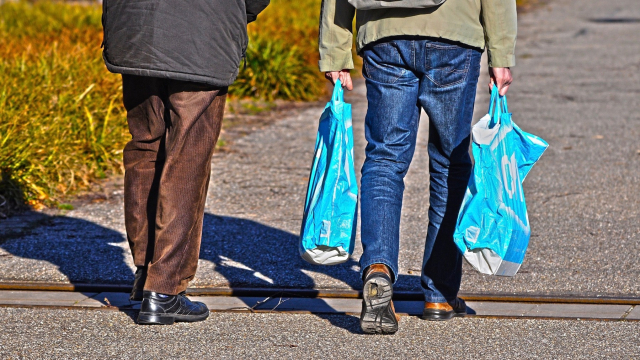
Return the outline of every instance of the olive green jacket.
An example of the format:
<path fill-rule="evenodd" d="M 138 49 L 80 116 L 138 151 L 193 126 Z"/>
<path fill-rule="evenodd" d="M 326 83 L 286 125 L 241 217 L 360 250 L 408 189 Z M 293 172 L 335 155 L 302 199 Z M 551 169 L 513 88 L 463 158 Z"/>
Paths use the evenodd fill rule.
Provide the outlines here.
<path fill-rule="evenodd" d="M 357 50 L 358 54 L 368 44 L 387 37 L 396 36 L 420 36 L 440 38 L 462 43 L 474 47 L 488 50 L 489 65 L 493 67 L 510 67 L 515 65 L 515 47 L 517 28 L 516 0 L 449 0 L 437 7 L 422 9 L 399 8 L 358 11 L 356 18 L 357 38 Z M 353 17 L 356 11 L 346 0 L 323 0 L 320 22 L 319 44 L 320 56 L 319 66 L 321 72 L 353 69 L 352 48 L 353 39 L 352 30 Z"/>

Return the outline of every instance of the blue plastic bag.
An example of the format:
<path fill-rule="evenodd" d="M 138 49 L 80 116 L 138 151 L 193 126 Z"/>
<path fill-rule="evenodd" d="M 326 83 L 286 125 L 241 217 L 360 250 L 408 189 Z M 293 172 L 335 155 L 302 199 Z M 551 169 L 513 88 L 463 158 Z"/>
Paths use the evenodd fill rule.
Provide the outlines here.
<path fill-rule="evenodd" d="M 512 120 L 508 110 L 506 97 L 499 96 L 497 86 L 493 86 L 489 113 L 472 128 L 472 153 L 475 160 L 473 170 L 459 214 L 454 235 L 454 241 L 468 262 L 481 273 L 494 275 L 509 276 L 515 275 L 523 262 L 530 238 L 530 228 L 522 183 L 532 167 L 539 159 L 548 146 L 547 142 L 536 136 L 522 131 Z"/>
<path fill-rule="evenodd" d="M 330 265 L 346 262 L 354 249 L 357 215 L 358 187 L 354 168 L 351 105 L 344 102 L 342 85 L 338 79 L 335 85 L 331 101 L 327 104 L 320 119 L 315 149 L 315 154 L 310 174 L 300 239 L 300 254 L 307 261 L 313 264 Z"/>

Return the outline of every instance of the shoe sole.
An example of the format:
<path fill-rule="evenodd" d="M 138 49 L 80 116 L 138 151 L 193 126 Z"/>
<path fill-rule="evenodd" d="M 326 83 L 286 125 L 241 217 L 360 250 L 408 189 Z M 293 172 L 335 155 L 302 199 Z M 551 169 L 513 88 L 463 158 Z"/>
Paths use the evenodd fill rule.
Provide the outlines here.
<path fill-rule="evenodd" d="M 203 321 L 207 319 L 209 315 L 209 310 L 205 314 L 197 315 L 161 315 L 150 313 L 140 313 L 138 316 L 138 324 L 143 325 L 171 325 L 175 322 L 194 322 Z"/>
<path fill-rule="evenodd" d="M 428 311 L 423 312 L 423 314 L 422 319 L 430 321 L 444 321 L 449 320 L 455 317 L 462 317 L 466 316 L 466 313 L 459 313 L 451 311 L 451 312 L 444 311 L 438 310 Z"/>
<path fill-rule="evenodd" d="M 362 310 L 360 320 L 361 327 L 364 333 L 371 334 L 392 334 L 398 331 L 398 323 L 394 313 L 391 307 L 391 302 L 393 293 L 391 281 L 382 276 L 374 276 L 364 284 Z"/>

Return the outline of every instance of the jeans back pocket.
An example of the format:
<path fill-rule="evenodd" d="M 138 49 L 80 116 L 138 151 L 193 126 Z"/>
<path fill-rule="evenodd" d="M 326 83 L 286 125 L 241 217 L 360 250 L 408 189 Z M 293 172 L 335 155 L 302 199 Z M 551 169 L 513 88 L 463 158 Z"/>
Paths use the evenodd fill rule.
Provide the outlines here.
<path fill-rule="evenodd" d="M 436 85 L 440 87 L 447 87 L 457 85 L 465 82 L 469 70 L 471 55 L 473 50 L 452 44 L 437 42 L 427 42 L 426 47 L 425 66 L 428 78 Z"/>
<path fill-rule="evenodd" d="M 392 42 L 382 42 L 366 49 L 363 53 L 363 76 L 367 79 L 386 84 L 394 84 L 407 72 L 406 67 L 402 59 L 398 45 Z"/>

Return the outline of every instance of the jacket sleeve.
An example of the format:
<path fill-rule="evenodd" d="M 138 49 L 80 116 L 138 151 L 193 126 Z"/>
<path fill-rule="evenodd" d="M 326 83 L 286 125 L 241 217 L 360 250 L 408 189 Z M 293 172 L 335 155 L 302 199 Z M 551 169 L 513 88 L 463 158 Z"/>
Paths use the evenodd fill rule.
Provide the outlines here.
<path fill-rule="evenodd" d="M 489 62 L 489 66 L 494 67 L 510 67 L 515 66 L 515 50 L 517 30 L 517 21 L 516 0 L 481 0 L 482 13 L 481 17 L 484 29 L 486 47 L 488 51 Z"/>
<path fill-rule="evenodd" d="M 320 56 L 319 65 L 320 71 L 324 72 L 331 71 L 339 71 L 345 69 L 354 69 L 352 54 L 353 38 L 353 20 L 355 13 L 355 8 L 349 4 L 347 0 L 322 0 L 319 31 L 319 52 Z"/>
<path fill-rule="evenodd" d="M 271 0 L 245 0 L 247 23 L 250 23 L 256 20 L 259 13 L 263 11 L 269 4 Z"/>

